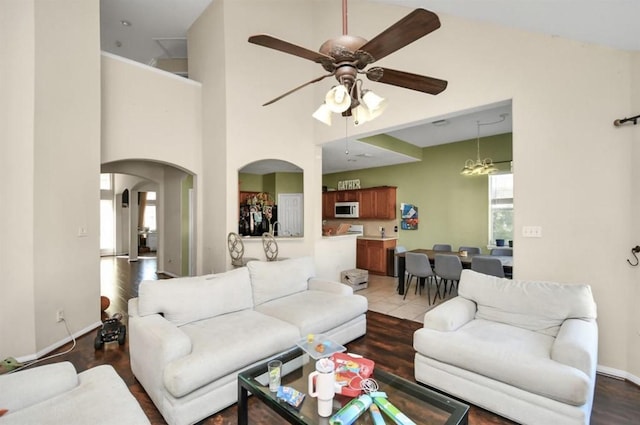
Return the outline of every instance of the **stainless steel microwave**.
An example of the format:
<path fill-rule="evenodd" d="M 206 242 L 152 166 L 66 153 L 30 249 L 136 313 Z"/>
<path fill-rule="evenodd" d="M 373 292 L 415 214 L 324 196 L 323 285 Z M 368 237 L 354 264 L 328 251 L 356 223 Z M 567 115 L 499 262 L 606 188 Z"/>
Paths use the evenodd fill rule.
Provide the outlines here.
<path fill-rule="evenodd" d="M 334 213 L 335 218 L 359 218 L 359 202 L 335 202 Z"/>

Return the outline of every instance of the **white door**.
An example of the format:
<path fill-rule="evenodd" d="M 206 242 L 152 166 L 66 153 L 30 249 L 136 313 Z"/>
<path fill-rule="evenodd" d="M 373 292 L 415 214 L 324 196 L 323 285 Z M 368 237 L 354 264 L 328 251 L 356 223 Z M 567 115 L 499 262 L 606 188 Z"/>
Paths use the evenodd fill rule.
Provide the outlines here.
<path fill-rule="evenodd" d="M 279 236 L 303 236 L 303 230 L 304 226 L 303 219 L 303 214 L 304 210 L 303 205 L 303 194 L 299 193 L 291 193 L 287 194 L 278 194 L 278 212 L 277 210 L 279 226 L 277 228 Z"/>

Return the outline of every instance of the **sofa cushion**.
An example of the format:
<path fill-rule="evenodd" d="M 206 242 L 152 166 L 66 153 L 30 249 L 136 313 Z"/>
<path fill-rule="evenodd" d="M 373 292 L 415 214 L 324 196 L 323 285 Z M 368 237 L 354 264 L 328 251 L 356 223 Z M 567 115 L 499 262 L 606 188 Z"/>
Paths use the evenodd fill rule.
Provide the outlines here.
<path fill-rule="evenodd" d="M 254 304 L 257 306 L 271 300 L 279 298 L 299 292 L 308 290 L 308 280 L 315 276 L 314 263 L 312 257 L 301 257 L 286 260 L 269 262 L 262 262 L 256 261 L 248 263 L 247 267 L 250 273 Z"/>
<path fill-rule="evenodd" d="M 414 348 L 421 354 L 439 361 L 467 370 L 471 371 L 533 393 L 562 402 L 578 406 L 588 402 L 590 390 L 590 379 L 584 372 L 551 359 L 551 351 L 555 338 L 544 334 L 497 322 L 475 319 L 453 332 L 442 332 L 425 328 L 417 330 L 414 335 Z"/>
<path fill-rule="evenodd" d="M 191 339 L 193 348 L 190 354 L 168 363 L 164 369 L 163 380 L 166 389 L 175 397 L 181 397 L 224 376 L 237 371 L 259 360 L 285 350 L 295 345 L 295 341 L 301 337 L 295 326 L 252 310 L 244 310 L 187 324 L 179 328 Z"/>
<path fill-rule="evenodd" d="M 537 281 L 525 281 L 506 279 L 479 273 L 469 270 L 463 270 L 458 290 L 459 295 L 473 301 L 477 304 L 476 318 L 491 320 L 555 336 L 564 320 L 568 318 L 573 318 L 589 320 L 596 318 L 596 306 L 592 295 L 590 286 L 583 284 L 565 284 Z"/>
<path fill-rule="evenodd" d="M 285 297 L 272 300 L 255 307 L 257 311 L 293 324 L 298 328 L 303 336 L 312 333 L 322 333 L 339 326 L 365 313 L 368 307 L 367 299 L 360 295 L 340 295 L 322 291 L 308 290 Z"/>
<path fill-rule="evenodd" d="M 138 311 L 140 316 L 158 313 L 163 314 L 166 319 L 178 326 L 188 323 L 236 311 L 252 308 L 253 304 L 249 274 L 246 268 L 240 268 L 214 275 L 186 278 L 180 278 L 152 281 L 142 281 L 139 287 L 138 304 Z"/>

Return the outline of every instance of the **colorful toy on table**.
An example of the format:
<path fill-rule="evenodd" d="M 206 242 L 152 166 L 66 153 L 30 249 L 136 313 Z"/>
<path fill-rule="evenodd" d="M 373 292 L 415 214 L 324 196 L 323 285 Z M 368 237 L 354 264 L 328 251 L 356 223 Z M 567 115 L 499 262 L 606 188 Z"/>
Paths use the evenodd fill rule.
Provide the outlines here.
<path fill-rule="evenodd" d="M 377 405 L 374 402 L 369 408 L 369 410 L 371 414 L 372 420 L 374 425 L 386 425 L 386 423 Z"/>
<path fill-rule="evenodd" d="M 282 400 L 297 409 L 298 409 L 304 400 L 305 394 L 296 390 L 293 388 L 284 386 L 280 386 L 277 391 L 277 399 Z"/>
<path fill-rule="evenodd" d="M 388 401 L 386 393 L 382 392 L 372 392 L 370 395 L 377 406 L 398 425 L 418 425 L 410 419 L 395 406 Z"/>
<path fill-rule="evenodd" d="M 361 394 L 363 387 L 363 381 L 367 380 L 372 375 L 375 364 L 373 361 L 354 354 L 346 353 L 335 353 L 330 358 L 335 364 L 336 393 L 351 397 L 356 397 Z"/>
<path fill-rule="evenodd" d="M 353 399 L 329 419 L 329 425 L 351 425 L 372 405 L 373 401 L 369 395 L 365 394 Z"/>

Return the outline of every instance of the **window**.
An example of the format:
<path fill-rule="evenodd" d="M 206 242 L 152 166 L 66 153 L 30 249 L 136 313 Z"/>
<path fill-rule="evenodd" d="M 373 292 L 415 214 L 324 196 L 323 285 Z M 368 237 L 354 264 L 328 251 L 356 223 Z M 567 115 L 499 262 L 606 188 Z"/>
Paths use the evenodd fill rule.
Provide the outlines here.
<path fill-rule="evenodd" d="M 153 232 L 157 230 L 156 213 L 156 192 L 146 192 L 146 200 L 144 209 L 143 214 L 143 227 L 148 228 L 148 230 Z"/>
<path fill-rule="evenodd" d="M 113 255 L 115 252 L 115 221 L 113 185 L 113 174 L 102 173 L 100 177 L 101 198 L 100 203 L 100 245 L 101 255 Z"/>
<path fill-rule="evenodd" d="M 489 238 L 490 244 L 495 244 L 495 239 L 513 240 L 513 173 L 497 174 L 489 175 Z"/>

